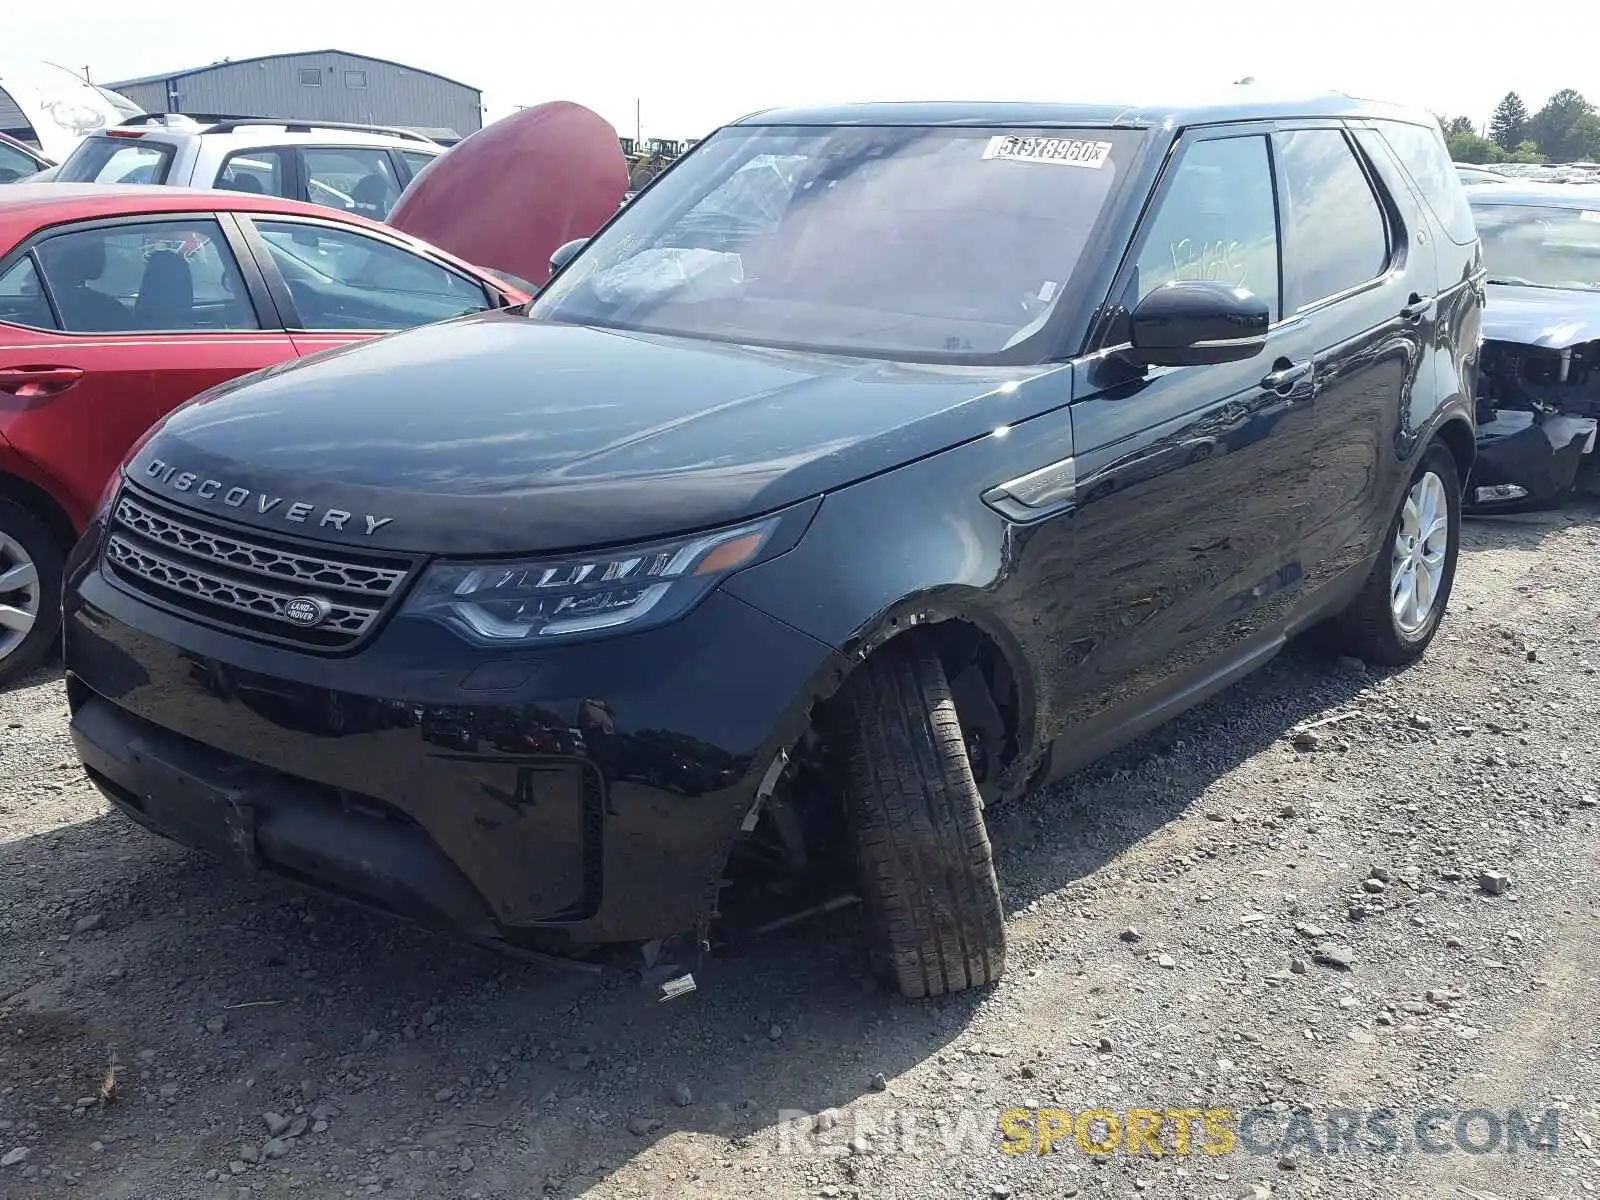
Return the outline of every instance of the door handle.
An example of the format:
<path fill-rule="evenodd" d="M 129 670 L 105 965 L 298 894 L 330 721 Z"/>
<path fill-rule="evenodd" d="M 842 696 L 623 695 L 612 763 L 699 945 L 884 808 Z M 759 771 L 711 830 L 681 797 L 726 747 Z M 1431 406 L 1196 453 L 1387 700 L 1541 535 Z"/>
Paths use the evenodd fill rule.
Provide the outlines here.
<path fill-rule="evenodd" d="M 1261 386 L 1264 390 L 1285 393 L 1296 383 L 1312 373 L 1314 364 L 1310 361 L 1295 363 L 1283 358 L 1274 361 L 1272 370 L 1261 379 Z"/>
<path fill-rule="evenodd" d="M 30 398 L 53 395 L 68 389 L 81 379 L 85 373 L 83 369 L 67 366 L 23 366 L 12 368 L 0 368 L 0 391 L 23 398 Z"/>
<path fill-rule="evenodd" d="M 1418 320 L 1427 314 L 1433 306 L 1434 297 L 1422 297 L 1413 292 L 1410 297 L 1408 302 L 1400 311 L 1400 316 L 1409 321 Z"/>

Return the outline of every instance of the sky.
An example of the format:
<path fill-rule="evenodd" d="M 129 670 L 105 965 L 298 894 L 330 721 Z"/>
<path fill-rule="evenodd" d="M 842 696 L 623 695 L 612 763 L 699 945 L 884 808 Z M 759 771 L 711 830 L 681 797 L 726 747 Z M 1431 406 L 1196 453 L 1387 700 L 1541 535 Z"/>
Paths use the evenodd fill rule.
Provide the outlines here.
<path fill-rule="evenodd" d="M 1537 53 L 1501 54 L 1486 42 L 1485 30 L 1508 31 L 1507 8 L 1476 0 L 1410 6 L 1391 0 L 1341 0 L 1323 5 L 1254 3 L 1231 8 L 1183 0 L 1095 3 L 1010 0 L 744 0 L 592 0 L 564 5 L 544 0 L 392 0 L 379 6 L 343 0 L 274 0 L 268 5 L 229 0 L 197 6 L 190 21 L 182 5 L 103 0 L 0 0 L 1 54 L 88 68 L 99 83 L 270 53 L 336 49 L 388 58 L 480 87 L 491 120 L 519 106 L 564 99 L 589 106 L 629 137 L 635 133 L 636 100 L 645 137 L 696 137 L 737 116 L 766 107 L 883 99 L 1149 101 L 1225 86 L 1244 76 L 1299 89 L 1334 88 L 1365 97 L 1411 103 L 1482 124 L 1506 91 L 1517 90 L 1532 111 L 1559 88 L 1572 87 L 1600 101 L 1600 64 L 1590 37 L 1528 37 Z M 1550 31 L 1571 24 L 1571 0 L 1521 0 L 1514 9 L 1525 29 Z"/>

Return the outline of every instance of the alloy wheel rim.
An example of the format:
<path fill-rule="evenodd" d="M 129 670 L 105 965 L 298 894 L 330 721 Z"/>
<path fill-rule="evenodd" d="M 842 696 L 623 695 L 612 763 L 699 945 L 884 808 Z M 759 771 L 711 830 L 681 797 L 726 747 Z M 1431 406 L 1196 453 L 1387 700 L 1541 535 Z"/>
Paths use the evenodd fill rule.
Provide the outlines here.
<path fill-rule="evenodd" d="M 1449 546 L 1449 503 L 1443 480 L 1431 471 L 1424 474 L 1407 493 L 1396 533 L 1391 562 L 1391 608 L 1397 628 L 1406 636 L 1414 636 L 1425 627 L 1437 609 Z"/>
<path fill-rule="evenodd" d="M 42 596 L 36 564 L 18 541 L 0 529 L 0 660 L 4 660 L 18 648 L 37 623 L 42 605 Z"/>

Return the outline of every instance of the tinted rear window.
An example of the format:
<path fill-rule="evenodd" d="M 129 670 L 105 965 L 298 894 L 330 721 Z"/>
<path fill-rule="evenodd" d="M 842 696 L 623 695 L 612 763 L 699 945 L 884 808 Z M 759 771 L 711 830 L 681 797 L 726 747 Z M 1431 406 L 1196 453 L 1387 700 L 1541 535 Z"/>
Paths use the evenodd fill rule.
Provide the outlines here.
<path fill-rule="evenodd" d="M 1470 244 L 1476 236 L 1472 214 L 1458 174 L 1450 158 L 1441 133 L 1436 126 L 1429 128 L 1392 121 L 1380 121 L 1378 125 L 1384 138 L 1416 184 L 1430 210 L 1454 242 L 1465 245 Z"/>
<path fill-rule="evenodd" d="M 172 147 L 162 143 L 139 139 L 96 136 L 84 139 L 60 166 L 56 178 L 57 182 L 144 184 L 161 184 L 166 182 L 173 155 Z"/>

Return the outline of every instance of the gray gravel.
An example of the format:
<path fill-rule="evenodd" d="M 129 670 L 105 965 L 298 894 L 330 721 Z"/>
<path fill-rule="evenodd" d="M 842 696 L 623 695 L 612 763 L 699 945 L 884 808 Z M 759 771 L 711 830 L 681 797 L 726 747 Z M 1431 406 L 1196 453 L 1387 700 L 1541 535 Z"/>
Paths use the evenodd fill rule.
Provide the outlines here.
<path fill-rule="evenodd" d="M 0 698 L 0 1197 L 217 1198 L 642 1196 L 1021 1197 L 1588 1197 L 1600 1186 L 1600 813 L 1594 751 L 1600 743 L 1600 509 L 1471 525 L 1452 613 L 1427 660 L 1393 676 L 1295 649 L 1230 693 L 1061 786 L 992 814 L 1012 945 L 1008 979 L 987 994 L 912 1005 L 885 994 L 863 975 L 848 912 L 796 928 L 701 972 L 698 993 L 657 1007 L 632 988 L 539 972 L 225 869 L 147 836 L 107 810 L 72 760 L 59 672 L 47 669 Z M 1278 1125 L 1323 1131 L 1329 1109 L 1394 1108 L 1403 1127 L 1427 1108 L 1558 1111 L 1555 1153 L 1313 1155 L 1305 1142 L 1255 1153 L 1088 1156 L 1067 1136 L 1050 1155 L 1001 1153 L 1001 1114 L 1034 1108 L 1267 1108 Z"/>

